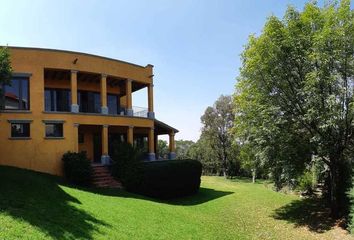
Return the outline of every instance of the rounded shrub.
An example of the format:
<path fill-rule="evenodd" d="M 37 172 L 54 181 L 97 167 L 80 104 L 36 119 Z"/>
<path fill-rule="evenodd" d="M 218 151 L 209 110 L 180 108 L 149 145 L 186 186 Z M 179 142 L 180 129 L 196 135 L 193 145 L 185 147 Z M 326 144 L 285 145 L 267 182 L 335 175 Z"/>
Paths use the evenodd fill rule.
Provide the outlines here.
<path fill-rule="evenodd" d="M 75 184 L 80 185 L 88 185 L 91 183 L 93 171 L 91 164 L 86 155 L 86 152 L 75 153 L 73 152 L 68 152 L 63 155 L 62 160 L 64 164 L 64 174 L 68 181 Z"/>

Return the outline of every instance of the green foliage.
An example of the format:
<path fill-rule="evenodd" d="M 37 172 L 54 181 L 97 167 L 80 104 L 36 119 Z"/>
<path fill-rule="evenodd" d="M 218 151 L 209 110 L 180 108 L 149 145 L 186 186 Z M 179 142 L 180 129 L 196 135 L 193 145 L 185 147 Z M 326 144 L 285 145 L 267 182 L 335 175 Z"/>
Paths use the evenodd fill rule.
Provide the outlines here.
<path fill-rule="evenodd" d="M 220 175 L 221 173 L 221 162 L 216 155 L 214 150 L 211 147 L 211 145 L 207 138 L 202 134 L 200 138 L 190 149 L 190 157 L 191 159 L 195 159 L 201 162 L 203 167 L 203 175 Z"/>
<path fill-rule="evenodd" d="M 129 184 L 139 184 L 141 180 L 137 177 L 140 175 L 140 167 L 139 163 L 143 160 L 143 153 L 140 148 L 132 146 L 131 144 L 124 142 L 123 143 L 119 142 L 113 142 L 113 150 L 111 154 L 112 164 L 111 168 L 112 174 L 115 178 L 119 179 L 125 187 Z"/>
<path fill-rule="evenodd" d="M 3 47 L 0 47 L 0 108 L 1 110 L 3 108 L 3 104 L 5 104 L 1 101 L 2 99 L 2 86 L 4 85 L 8 85 L 10 84 L 12 71 L 10 59 L 10 55 L 8 49 Z"/>
<path fill-rule="evenodd" d="M 177 140 L 175 141 L 176 147 L 176 153 L 177 159 L 187 159 L 191 158 L 190 153 L 190 149 L 195 143 L 193 141 L 187 140 Z"/>
<path fill-rule="evenodd" d="M 158 140 L 157 150 L 158 158 L 166 159 L 168 158 L 169 148 L 167 144 L 167 141 L 163 140 Z"/>
<path fill-rule="evenodd" d="M 10 84 L 12 69 L 11 67 L 10 56 L 8 49 L 3 47 L 0 47 L 0 85 L 5 84 Z"/>
<path fill-rule="evenodd" d="M 200 187 L 202 167 L 200 162 L 195 160 L 165 160 L 161 161 L 143 162 L 139 163 L 141 171 L 135 177 L 139 179 L 139 181 L 135 181 L 127 182 L 125 186 L 127 190 L 148 196 L 161 199 L 168 199 L 181 197 L 191 195 L 197 193 Z"/>
<path fill-rule="evenodd" d="M 255 160 L 267 169 L 278 188 L 302 174 L 311 159 L 311 155 L 317 156 L 328 171 L 327 189 L 333 215 L 338 215 L 340 208 L 345 205 L 345 193 L 339 187 L 346 188 L 351 175 L 344 171 L 353 154 L 354 96 L 354 14 L 350 7 L 350 1 L 344 0 L 338 2 L 331 2 L 322 8 L 314 2 L 307 3 L 301 13 L 292 7 L 289 7 L 283 19 L 272 16 L 268 19 L 260 36 L 251 36 L 242 56 L 242 64 L 234 98 L 235 121 L 234 132 L 238 142 L 250 144 L 254 150 Z"/>
<path fill-rule="evenodd" d="M 208 107 L 201 119 L 203 125 L 201 137 L 202 141 L 200 143 L 206 152 L 210 153 L 210 155 L 204 162 L 212 165 L 213 171 L 215 170 L 226 177 L 229 174 L 236 171 L 230 171 L 229 166 L 236 170 L 236 164 L 237 158 L 235 154 L 237 152 L 233 147 L 231 129 L 234 123 L 234 116 L 231 96 L 227 96 L 221 95 L 215 102 L 213 106 Z"/>
<path fill-rule="evenodd" d="M 349 224 L 348 228 L 351 233 L 354 234 L 354 189 L 353 185 L 354 187 L 353 181 L 354 183 L 354 179 L 352 179 L 352 187 L 347 193 L 349 197 L 350 203 L 351 203 L 349 209 L 348 208 L 349 212 Z"/>
<path fill-rule="evenodd" d="M 73 152 L 68 152 L 63 155 L 62 160 L 64 164 L 64 173 L 66 178 L 72 183 L 79 185 L 88 185 L 91 183 L 93 170 L 90 161 L 87 159 L 86 152 L 75 153 Z"/>
<path fill-rule="evenodd" d="M 301 177 L 300 175 L 298 182 L 299 182 L 298 185 L 297 189 L 302 192 L 305 192 L 309 194 L 312 194 L 314 189 L 313 173 L 310 171 L 305 171 Z"/>

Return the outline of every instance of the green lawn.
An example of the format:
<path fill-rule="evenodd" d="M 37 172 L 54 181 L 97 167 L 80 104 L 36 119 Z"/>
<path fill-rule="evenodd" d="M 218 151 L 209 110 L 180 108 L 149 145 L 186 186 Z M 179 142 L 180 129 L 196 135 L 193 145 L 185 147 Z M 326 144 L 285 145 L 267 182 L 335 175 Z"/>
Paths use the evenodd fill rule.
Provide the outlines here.
<path fill-rule="evenodd" d="M 333 222 L 329 221 L 324 207 L 310 200 L 301 200 L 297 197 L 274 192 L 262 183 L 252 184 L 244 180 L 236 180 L 232 181 L 217 177 L 203 177 L 201 190 L 197 195 L 178 200 L 166 202 L 161 202 L 128 193 L 122 190 L 75 189 L 62 183 L 55 177 L 7 167 L 0 167 L 0 239 L 152 239 L 336 239 L 350 238 L 343 229 L 333 228 Z"/>

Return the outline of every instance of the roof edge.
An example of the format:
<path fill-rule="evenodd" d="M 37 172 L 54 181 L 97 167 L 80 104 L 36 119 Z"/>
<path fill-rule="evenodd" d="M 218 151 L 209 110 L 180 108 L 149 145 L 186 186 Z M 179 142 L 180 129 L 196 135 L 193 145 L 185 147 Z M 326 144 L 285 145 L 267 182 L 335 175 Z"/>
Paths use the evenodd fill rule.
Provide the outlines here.
<path fill-rule="evenodd" d="M 178 129 L 174 128 L 167 124 L 163 122 L 156 119 L 154 119 L 154 123 L 155 121 L 156 123 L 161 125 L 167 128 L 171 129 L 176 133 L 180 132 L 179 131 Z"/>
<path fill-rule="evenodd" d="M 34 50 L 45 51 L 60 52 L 65 53 L 78 54 L 88 56 L 95 57 L 107 60 L 114 61 L 121 63 L 132 65 L 138 67 L 143 68 L 153 67 L 153 65 L 152 64 L 148 64 L 144 67 L 144 66 L 121 60 L 112 58 L 106 57 L 99 55 L 82 52 L 66 50 L 56 49 L 47 48 L 31 47 L 10 46 L 1 46 L 0 44 L 0 48 L 1 47 L 12 49 Z"/>

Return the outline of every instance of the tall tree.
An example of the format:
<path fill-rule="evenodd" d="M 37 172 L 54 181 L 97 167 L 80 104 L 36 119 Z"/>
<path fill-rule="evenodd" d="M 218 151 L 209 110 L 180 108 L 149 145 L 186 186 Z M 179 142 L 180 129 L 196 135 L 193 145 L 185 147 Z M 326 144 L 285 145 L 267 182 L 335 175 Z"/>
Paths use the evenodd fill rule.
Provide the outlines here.
<path fill-rule="evenodd" d="M 204 114 L 201 118 L 202 124 L 203 124 L 202 133 L 208 140 L 221 162 L 222 173 L 226 178 L 228 171 L 228 163 L 231 157 L 230 151 L 232 150 L 232 143 L 231 128 L 233 127 L 234 117 L 232 103 L 232 96 L 227 96 L 221 95 L 216 101 L 213 106 L 206 109 Z"/>
<path fill-rule="evenodd" d="M 354 87 L 354 15 L 351 9 L 349 0 L 338 1 L 328 4 L 321 9 L 314 1 L 307 4 L 302 12 L 297 11 L 293 7 L 289 7 L 282 21 L 273 15 L 269 18 L 260 36 L 251 36 L 242 56 L 243 60 L 236 97 L 245 93 L 244 99 L 251 98 L 260 108 L 252 110 L 246 108 L 237 110 L 239 115 L 246 115 L 251 111 L 257 111 L 256 116 L 266 120 L 273 119 L 274 123 L 280 123 L 279 125 L 270 123 L 270 129 L 260 129 L 256 127 L 255 132 L 269 131 L 268 135 L 272 141 L 277 138 L 279 126 L 286 124 L 288 133 L 299 136 L 309 136 L 311 153 L 319 157 L 329 170 L 329 179 L 328 183 L 329 197 L 333 216 L 338 216 L 340 206 L 346 201 L 345 190 L 342 186 L 346 186 L 351 177 L 344 174 L 349 167 L 353 146 L 353 131 L 354 107 L 353 103 Z M 289 135 L 281 131 L 286 140 Z M 279 149 L 275 144 L 273 149 Z M 272 126 L 276 131 L 272 132 Z M 294 140 L 290 138 L 290 142 Z"/>
<path fill-rule="evenodd" d="M 2 86 L 5 85 L 9 85 L 10 83 L 12 70 L 11 65 L 9 52 L 7 48 L 1 47 L 0 48 L 0 108 L 1 110 L 3 106 L 2 97 Z"/>
<path fill-rule="evenodd" d="M 211 145 L 210 141 L 202 134 L 199 139 L 195 144 L 193 144 L 189 150 L 189 154 L 191 159 L 195 159 L 201 162 L 203 167 L 203 175 L 220 175 L 221 171 L 221 163 L 219 159 Z"/>
<path fill-rule="evenodd" d="M 176 147 L 176 153 L 177 159 L 186 159 L 190 158 L 190 156 L 189 151 L 191 147 L 195 144 L 193 141 L 187 140 L 177 140 L 175 141 Z"/>

